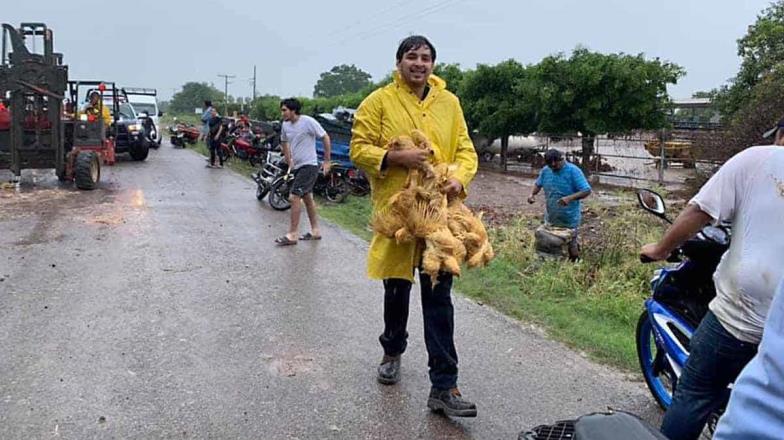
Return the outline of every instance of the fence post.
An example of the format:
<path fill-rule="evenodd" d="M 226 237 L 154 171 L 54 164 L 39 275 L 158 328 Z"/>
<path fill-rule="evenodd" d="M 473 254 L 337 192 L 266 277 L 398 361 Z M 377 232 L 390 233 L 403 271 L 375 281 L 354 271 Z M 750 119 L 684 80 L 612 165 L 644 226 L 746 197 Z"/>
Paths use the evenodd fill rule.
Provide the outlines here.
<path fill-rule="evenodd" d="M 664 185 L 664 169 L 666 164 L 665 143 L 666 137 L 665 133 L 665 129 L 661 129 L 659 138 L 660 140 L 660 158 L 658 178 L 660 184 Z"/>

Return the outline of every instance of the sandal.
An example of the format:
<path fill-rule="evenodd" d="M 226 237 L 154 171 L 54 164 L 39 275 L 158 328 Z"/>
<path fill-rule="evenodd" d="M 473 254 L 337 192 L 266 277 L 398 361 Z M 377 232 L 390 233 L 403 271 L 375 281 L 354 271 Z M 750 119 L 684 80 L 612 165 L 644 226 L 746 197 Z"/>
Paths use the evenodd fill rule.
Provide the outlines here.
<path fill-rule="evenodd" d="M 320 240 L 322 239 L 321 235 L 315 236 L 317 235 L 313 235 L 309 232 L 299 237 L 300 240 Z"/>
<path fill-rule="evenodd" d="M 284 235 L 275 239 L 275 243 L 279 246 L 283 246 L 296 245 L 298 241 L 294 240 L 290 240 L 287 236 Z"/>

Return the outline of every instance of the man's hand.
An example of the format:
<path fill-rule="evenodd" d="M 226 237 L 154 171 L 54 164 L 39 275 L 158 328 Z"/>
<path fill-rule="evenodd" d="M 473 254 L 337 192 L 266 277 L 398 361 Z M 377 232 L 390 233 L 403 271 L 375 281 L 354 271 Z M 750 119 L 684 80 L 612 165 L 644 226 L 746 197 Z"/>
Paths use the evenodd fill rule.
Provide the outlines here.
<path fill-rule="evenodd" d="M 529 196 L 527 200 L 529 204 L 531 204 L 535 203 L 535 197 L 536 196 L 533 195 Z"/>
<path fill-rule="evenodd" d="M 660 247 L 658 243 L 651 243 L 643 246 L 640 252 L 640 256 L 644 256 L 653 261 L 659 261 L 664 260 L 669 257 L 670 253 Z"/>
<path fill-rule="evenodd" d="M 329 161 L 324 161 L 322 164 L 322 172 L 324 176 L 327 176 L 328 175 L 331 168 L 331 162 Z"/>
<path fill-rule="evenodd" d="M 572 199 L 570 196 L 566 196 L 561 198 L 558 200 L 559 205 L 563 206 L 567 206 L 570 202 L 571 204 Z"/>
<path fill-rule="evenodd" d="M 449 179 L 445 186 L 442 188 L 442 192 L 446 194 L 448 199 L 452 199 L 453 198 L 461 193 L 463 189 L 463 185 L 459 181 L 455 179 Z"/>
<path fill-rule="evenodd" d="M 403 150 L 389 151 L 387 154 L 387 159 L 390 164 L 402 166 L 408 168 L 415 168 L 427 162 L 429 156 L 429 152 L 421 149 L 412 149 L 410 150 Z"/>

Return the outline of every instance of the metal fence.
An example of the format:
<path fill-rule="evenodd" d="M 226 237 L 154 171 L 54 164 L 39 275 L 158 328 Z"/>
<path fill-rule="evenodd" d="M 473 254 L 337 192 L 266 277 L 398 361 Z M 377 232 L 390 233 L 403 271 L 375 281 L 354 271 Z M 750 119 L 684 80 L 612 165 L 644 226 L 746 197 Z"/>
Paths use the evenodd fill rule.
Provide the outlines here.
<path fill-rule="evenodd" d="M 610 134 L 598 136 L 594 139 L 593 149 L 587 169 L 600 183 L 628 187 L 648 186 L 652 183 L 668 186 L 682 186 L 688 179 L 696 177 L 700 173 L 709 173 L 722 163 L 720 161 L 701 158 L 696 146 L 697 130 L 663 130 L 655 132 L 640 132 L 614 135 Z M 582 137 L 576 135 L 548 134 L 535 136 L 537 147 L 533 148 L 528 147 L 524 153 L 511 146 L 507 162 L 507 170 L 536 174 L 544 164 L 543 155 L 546 150 L 552 148 L 562 151 L 570 162 L 582 164 Z"/>

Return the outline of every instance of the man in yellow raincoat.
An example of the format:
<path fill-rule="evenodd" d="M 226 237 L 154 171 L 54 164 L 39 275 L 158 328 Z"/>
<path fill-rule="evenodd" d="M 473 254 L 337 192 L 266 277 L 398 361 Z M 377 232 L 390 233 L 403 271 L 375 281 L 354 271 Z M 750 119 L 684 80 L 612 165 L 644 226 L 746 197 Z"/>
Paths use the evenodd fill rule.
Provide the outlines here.
<path fill-rule="evenodd" d="M 101 119 L 104 121 L 104 125 L 108 128 L 112 122 L 112 117 L 108 108 L 101 100 L 101 94 L 97 91 L 92 91 L 89 96 L 89 101 L 83 109 L 83 113 L 87 116 L 88 120 L 93 121 Z"/>
<path fill-rule="evenodd" d="M 375 91 L 363 101 L 355 115 L 350 151 L 352 162 L 368 174 L 371 184 L 373 209 L 375 213 L 388 206 L 390 197 L 404 187 L 408 169 L 429 160 L 435 163 L 445 162 L 458 166 L 454 176 L 442 190 L 450 197 L 465 197 L 465 190 L 477 170 L 477 155 L 469 137 L 461 106 L 456 96 L 446 90 L 444 81 L 431 73 L 436 59 L 436 49 L 424 36 L 411 36 L 401 42 L 396 55 L 396 71 L 392 83 Z M 394 239 L 375 234 L 371 243 L 368 259 L 368 274 L 370 278 L 384 280 L 384 331 L 379 339 L 384 351 L 377 378 L 383 385 L 399 382 L 401 357 L 407 345 L 407 325 L 410 292 L 416 268 L 420 266 L 423 243 L 397 244 Z M 477 413 L 476 406 L 462 398 L 457 388 L 457 355 L 453 340 L 454 326 L 454 312 L 451 300 L 452 274 L 441 273 L 433 286 L 429 276 L 419 273 L 431 389 L 427 404 L 430 409 L 452 416 L 474 417 Z M 409 135 L 414 128 L 423 131 L 431 141 L 434 152 L 433 158 L 421 150 L 388 151 L 385 146 L 394 136 Z"/>

